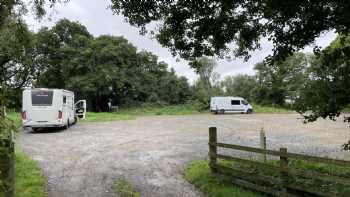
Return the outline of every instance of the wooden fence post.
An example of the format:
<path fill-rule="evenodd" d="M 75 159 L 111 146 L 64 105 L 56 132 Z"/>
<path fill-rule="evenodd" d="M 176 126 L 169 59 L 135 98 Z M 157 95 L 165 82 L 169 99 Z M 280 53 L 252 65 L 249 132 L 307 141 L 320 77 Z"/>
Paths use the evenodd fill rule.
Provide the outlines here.
<path fill-rule="evenodd" d="M 9 139 L 0 139 L 0 145 L 1 149 L 0 158 L 0 172 L 1 192 L 3 192 L 5 197 L 13 197 L 15 196 L 14 183 L 15 183 L 14 176 L 15 178 L 14 169 L 14 144 L 11 138 Z"/>
<path fill-rule="evenodd" d="M 260 133 L 260 148 L 266 151 L 266 137 L 265 133 L 264 128 L 261 128 Z M 261 154 L 261 158 L 263 162 L 266 162 L 267 160 L 266 152 L 265 152 Z"/>
<path fill-rule="evenodd" d="M 217 162 L 217 158 L 214 156 L 212 156 L 217 154 L 217 148 L 215 144 L 217 143 L 217 128 L 215 127 L 210 127 L 209 130 L 209 164 L 212 173 L 216 173 L 217 171 L 215 167 L 215 166 Z"/>
<path fill-rule="evenodd" d="M 281 187 L 281 196 L 283 197 L 288 196 L 288 190 L 287 192 L 288 182 L 288 163 L 287 148 L 280 148 L 280 154 L 281 152 L 280 161 L 280 169 Z"/>

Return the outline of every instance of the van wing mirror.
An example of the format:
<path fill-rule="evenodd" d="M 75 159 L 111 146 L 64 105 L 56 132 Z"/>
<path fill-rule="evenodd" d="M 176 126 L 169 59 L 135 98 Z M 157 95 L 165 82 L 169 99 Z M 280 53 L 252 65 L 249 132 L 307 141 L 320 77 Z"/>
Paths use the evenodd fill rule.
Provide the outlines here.
<path fill-rule="evenodd" d="M 249 104 L 246 100 L 242 100 L 242 104 L 244 105 L 248 105 Z"/>
<path fill-rule="evenodd" d="M 76 102 L 75 105 L 75 116 L 81 118 L 81 119 L 85 119 L 86 115 L 86 100 L 80 100 Z"/>

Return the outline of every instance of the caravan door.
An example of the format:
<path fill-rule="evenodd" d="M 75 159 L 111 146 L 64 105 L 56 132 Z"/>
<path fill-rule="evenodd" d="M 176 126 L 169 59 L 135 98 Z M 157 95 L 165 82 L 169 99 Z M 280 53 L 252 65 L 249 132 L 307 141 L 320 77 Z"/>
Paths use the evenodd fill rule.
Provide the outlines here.
<path fill-rule="evenodd" d="M 75 105 L 75 116 L 81 118 L 81 119 L 85 119 L 86 115 L 86 100 L 80 100 L 76 102 Z"/>

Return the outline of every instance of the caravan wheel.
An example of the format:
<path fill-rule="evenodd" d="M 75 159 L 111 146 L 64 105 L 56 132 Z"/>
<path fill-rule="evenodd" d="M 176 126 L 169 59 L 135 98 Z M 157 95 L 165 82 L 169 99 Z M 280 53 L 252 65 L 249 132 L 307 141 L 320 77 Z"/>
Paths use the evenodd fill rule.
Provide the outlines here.
<path fill-rule="evenodd" d="M 68 129 L 70 125 L 69 120 L 67 120 L 67 124 L 63 126 L 63 129 Z"/>
<path fill-rule="evenodd" d="M 32 132 L 36 132 L 40 130 L 40 128 L 32 128 Z"/>

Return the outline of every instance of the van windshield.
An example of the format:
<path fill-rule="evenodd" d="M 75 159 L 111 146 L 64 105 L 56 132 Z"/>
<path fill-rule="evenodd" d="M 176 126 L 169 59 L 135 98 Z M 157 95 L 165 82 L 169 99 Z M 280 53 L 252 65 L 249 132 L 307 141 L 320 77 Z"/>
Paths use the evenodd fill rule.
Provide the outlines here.
<path fill-rule="evenodd" d="M 32 99 L 32 105 L 35 106 L 50 106 L 52 105 L 53 95 L 53 91 L 51 90 L 33 90 L 31 95 Z"/>

